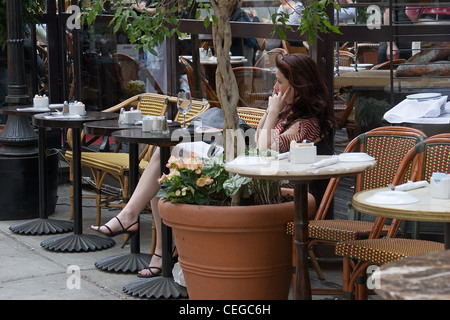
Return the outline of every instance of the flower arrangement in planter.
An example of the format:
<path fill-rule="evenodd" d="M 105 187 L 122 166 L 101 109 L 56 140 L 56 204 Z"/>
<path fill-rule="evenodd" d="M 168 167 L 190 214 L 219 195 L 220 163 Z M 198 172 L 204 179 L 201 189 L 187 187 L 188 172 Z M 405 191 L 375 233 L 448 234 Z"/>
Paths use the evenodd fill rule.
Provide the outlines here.
<path fill-rule="evenodd" d="M 282 181 L 263 181 L 229 174 L 224 168 L 223 156 L 216 156 L 204 161 L 194 154 L 186 158 L 171 157 L 167 165 L 171 171 L 160 178 L 161 188 L 157 196 L 163 197 L 159 202 L 160 214 L 165 224 L 172 228 L 179 255 L 179 260 L 190 299 L 287 299 L 291 281 L 292 239 L 286 233 L 286 223 L 293 220 L 294 212 L 294 201 L 289 202 L 269 204 L 275 202 L 281 202 L 281 196 L 276 200 L 265 197 L 256 197 L 256 195 L 272 195 L 272 191 L 266 192 L 262 190 L 276 190 L 275 194 L 280 195 Z M 226 200 L 239 190 L 246 190 L 240 195 L 249 194 L 241 197 L 248 205 L 233 206 Z M 251 205 L 256 202 L 264 205 Z"/>
<path fill-rule="evenodd" d="M 229 199 L 239 191 L 242 191 L 241 196 L 242 204 L 256 205 L 265 204 L 278 203 L 282 202 L 281 187 L 286 181 L 264 180 L 253 179 L 236 175 L 231 175 L 224 169 L 224 156 L 215 156 L 203 161 L 196 153 L 191 153 L 190 156 L 183 159 L 171 156 L 166 166 L 170 169 L 170 174 L 164 174 L 159 180 L 161 187 L 157 195 L 165 200 L 174 203 L 179 203 L 205 205 L 230 205 Z M 269 156 L 275 152 L 269 150 L 261 154 L 263 156 Z M 251 150 L 246 153 L 256 153 L 256 150 Z"/>

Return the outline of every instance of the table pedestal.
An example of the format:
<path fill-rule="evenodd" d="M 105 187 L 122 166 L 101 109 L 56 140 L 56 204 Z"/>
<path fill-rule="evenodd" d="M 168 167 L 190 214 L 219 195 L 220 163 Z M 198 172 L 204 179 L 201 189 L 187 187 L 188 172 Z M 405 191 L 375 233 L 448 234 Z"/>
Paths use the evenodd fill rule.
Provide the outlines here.
<path fill-rule="evenodd" d="M 73 223 L 74 229 L 74 234 L 61 236 L 48 239 L 42 242 L 41 246 L 49 250 L 74 252 L 87 251 L 91 251 L 109 248 L 115 245 L 115 241 L 112 239 L 106 239 L 100 236 L 85 234 L 82 233 L 82 197 L 81 174 L 81 140 L 80 136 L 81 132 L 80 128 L 73 128 L 73 170 L 74 210 L 74 219 Z"/>
<path fill-rule="evenodd" d="M 187 290 L 174 282 L 172 275 L 172 234 L 170 228 L 162 224 L 162 245 L 163 249 L 162 254 L 163 265 L 162 276 L 158 277 L 137 280 L 127 285 L 123 289 L 125 293 L 141 297 L 156 298 L 164 297 L 165 298 L 172 298 L 187 297 Z M 144 143 L 155 145 L 160 147 L 160 165 L 161 173 L 167 172 L 166 164 L 170 156 L 170 146 L 176 145 L 179 141 L 172 140 L 172 135 L 177 128 L 173 127 L 169 127 L 170 131 L 168 134 L 155 134 L 144 132 L 140 129 L 126 130 L 121 130 L 113 133 L 112 137 L 116 140 L 130 143 L 130 148 L 132 144 Z M 134 173 L 139 170 L 138 161 L 130 158 L 130 175 L 132 169 Z"/>
<path fill-rule="evenodd" d="M 9 227 L 11 231 L 21 234 L 37 235 L 48 234 L 55 234 L 69 232 L 73 230 L 73 222 L 69 221 L 64 221 L 52 219 L 48 219 L 47 209 L 48 203 L 48 184 L 46 144 L 46 128 L 39 128 L 39 137 L 38 141 L 39 149 L 38 155 L 39 173 L 39 218 L 28 221 L 18 223 Z"/>
<path fill-rule="evenodd" d="M 162 246 L 163 250 L 162 255 L 163 268 L 162 269 L 162 277 L 157 277 L 134 281 L 126 285 L 122 290 L 130 295 L 149 298 L 185 298 L 188 296 L 186 288 L 179 285 L 175 282 L 172 276 L 172 230 L 163 223 L 162 224 Z M 166 146 L 160 146 L 160 161 L 161 173 L 167 172 L 166 164 L 170 156 L 170 148 Z M 130 158 L 130 171 L 132 167 Z M 149 263 L 144 267 L 148 267 Z M 135 167 L 136 163 L 132 166 Z"/>
<path fill-rule="evenodd" d="M 140 251 L 140 232 L 138 229 L 138 234 L 131 238 L 130 253 L 122 254 L 104 258 L 97 261 L 94 265 L 98 268 L 106 271 L 123 272 L 136 272 L 148 267 L 151 259 L 151 255 L 142 253 Z M 135 170 L 132 164 L 136 164 L 139 168 L 139 155 L 138 144 L 134 143 L 129 143 L 129 164 L 130 168 L 129 187 L 129 195 L 132 195 L 137 185 L 139 177 L 139 170 Z"/>
<path fill-rule="evenodd" d="M 307 262 L 308 250 L 308 184 L 303 181 L 296 181 L 294 185 L 294 206 L 295 210 L 294 219 L 295 237 L 296 259 L 296 267 L 297 269 L 295 281 L 294 298 L 297 300 L 311 300 L 311 287 Z"/>

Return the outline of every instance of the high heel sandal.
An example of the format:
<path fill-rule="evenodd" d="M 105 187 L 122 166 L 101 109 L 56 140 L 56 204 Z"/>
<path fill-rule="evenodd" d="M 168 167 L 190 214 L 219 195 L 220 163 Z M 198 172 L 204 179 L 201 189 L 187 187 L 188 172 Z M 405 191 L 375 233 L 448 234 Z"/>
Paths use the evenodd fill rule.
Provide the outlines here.
<path fill-rule="evenodd" d="M 137 231 L 131 231 L 127 229 L 131 228 L 134 225 L 138 223 L 140 221 L 137 221 L 133 223 L 126 228 L 123 226 L 119 218 L 115 217 L 119 223 L 119 224 L 122 229 L 121 231 L 114 232 L 106 225 L 102 225 L 108 229 L 109 233 L 105 233 L 99 230 L 103 226 L 100 226 L 94 230 L 108 237 L 114 237 L 121 234 L 125 234 L 128 236 L 121 248 L 123 249 L 128 243 L 132 237 L 133 238 L 137 233 Z"/>
<path fill-rule="evenodd" d="M 157 277 L 162 275 L 162 268 L 157 267 L 153 267 L 149 266 L 149 267 L 143 269 L 140 271 L 145 270 L 147 270 L 151 273 L 148 275 L 142 275 L 138 273 L 137 276 L 140 278 L 148 278 Z M 154 273 L 151 269 L 155 269 L 160 271 L 158 273 Z M 159 255 L 154 253 L 153 255 L 162 259 L 162 256 Z"/>

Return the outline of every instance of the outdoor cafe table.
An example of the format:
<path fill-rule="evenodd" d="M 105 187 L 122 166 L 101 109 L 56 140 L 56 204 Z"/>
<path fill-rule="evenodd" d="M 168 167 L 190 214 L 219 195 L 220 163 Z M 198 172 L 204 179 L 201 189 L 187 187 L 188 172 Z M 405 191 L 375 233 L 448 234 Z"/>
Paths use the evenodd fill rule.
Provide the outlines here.
<path fill-rule="evenodd" d="M 138 235 L 131 238 L 130 253 L 126 254 L 117 255 L 100 259 L 95 264 L 96 267 L 104 270 L 112 271 L 135 272 L 141 270 L 149 265 L 151 258 L 151 254 L 140 253 L 140 242 L 139 229 L 138 231 Z M 119 124 L 118 120 L 103 120 L 101 121 L 93 121 L 84 124 L 85 133 L 95 136 L 105 136 L 109 137 L 114 131 L 130 129 L 142 128 L 134 124 Z M 129 182 L 129 195 L 131 196 L 138 182 L 138 176 L 139 172 L 134 172 L 135 170 L 134 169 L 132 175 L 130 171 Z"/>
<path fill-rule="evenodd" d="M 48 205 L 47 190 L 48 186 L 47 163 L 46 150 L 47 150 L 45 134 L 46 130 L 44 128 L 38 130 L 38 136 L 35 132 L 31 125 L 30 120 L 34 115 L 48 112 L 48 110 L 36 108 L 31 105 L 29 106 L 20 106 L 0 108 L 0 112 L 9 115 L 5 129 L 11 125 L 12 129 L 8 135 L 4 129 L 5 139 L 10 141 L 5 153 L 11 155 L 31 155 L 38 154 L 38 174 L 39 184 L 38 188 L 39 210 L 39 217 L 36 219 L 20 222 L 10 226 L 10 230 L 17 233 L 36 235 L 61 233 L 68 232 L 73 230 L 73 222 L 53 219 L 49 219 L 47 209 Z"/>
<path fill-rule="evenodd" d="M 161 173 L 168 173 L 168 169 L 166 165 L 170 156 L 170 147 L 179 143 L 179 138 L 191 140 L 189 131 L 175 127 L 169 126 L 169 134 L 157 133 L 143 132 L 141 128 L 120 130 L 112 133 L 112 138 L 117 141 L 125 142 L 129 143 L 130 171 L 130 176 L 134 175 L 138 175 L 139 166 L 138 151 L 138 144 L 141 143 L 155 145 L 160 147 L 160 165 Z M 175 283 L 172 277 L 172 264 L 171 260 L 172 250 L 172 234 L 171 229 L 162 222 L 162 245 L 163 249 L 162 254 L 163 265 L 161 277 L 150 278 L 134 281 L 124 287 L 124 291 L 132 295 L 142 296 L 160 298 L 160 297 L 169 298 L 187 297 L 187 290 Z"/>
<path fill-rule="evenodd" d="M 90 251 L 109 248 L 115 244 L 114 240 L 94 235 L 87 234 L 83 234 L 82 229 L 82 196 L 81 173 L 81 130 L 86 122 L 98 120 L 103 120 L 116 118 L 119 114 L 103 112 L 89 111 L 83 116 L 78 117 L 57 115 L 50 113 L 42 113 L 33 116 L 33 125 L 37 126 L 39 131 L 39 149 L 40 159 L 44 157 L 46 151 L 44 145 L 46 137 L 46 128 L 73 128 L 73 182 L 74 212 L 74 222 L 73 220 L 74 232 L 72 235 L 57 236 L 43 241 L 40 245 L 50 250 L 75 252 L 84 251 Z M 46 188 L 44 180 L 42 180 L 40 190 L 45 193 Z M 42 197 L 40 201 L 45 201 L 46 197 Z"/>
<path fill-rule="evenodd" d="M 416 221 L 444 222 L 445 251 L 439 251 L 405 258 L 383 265 L 378 274 L 373 274 L 375 281 L 380 285 L 374 287 L 375 292 L 385 299 L 425 299 L 429 300 L 442 299 L 446 300 L 450 299 L 449 277 L 450 271 L 450 219 L 450 199 L 432 198 L 430 192 L 431 188 L 428 186 L 406 192 L 420 201 L 409 204 L 372 204 L 365 200 L 377 192 L 390 190 L 386 188 L 380 188 L 363 191 L 356 193 L 353 198 L 353 207 L 360 212 L 382 217 Z"/>
<path fill-rule="evenodd" d="M 339 177 L 352 176 L 375 166 L 376 160 L 357 162 L 338 162 L 334 164 L 318 168 L 314 168 L 309 164 L 293 164 L 287 159 L 282 160 L 272 160 L 268 166 L 231 165 L 227 164 L 224 168 L 229 172 L 238 174 L 242 176 L 259 179 L 278 180 L 290 180 L 294 185 L 294 200 L 295 214 L 294 218 L 296 255 L 297 259 L 296 264 L 296 278 L 294 292 L 294 299 L 299 300 L 311 300 L 311 288 L 307 262 L 308 230 L 308 215 L 307 211 L 308 205 L 308 185 L 309 181 Z M 317 156 L 317 160 L 324 160 L 332 156 Z"/>
<path fill-rule="evenodd" d="M 204 67 L 205 68 L 205 72 L 209 83 L 212 88 L 214 89 L 216 88 L 215 79 L 215 74 L 217 67 L 217 59 L 216 57 L 212 57 L 210 58 L 208 57 L 204 59 L 200 59 L 200 65 Z M 240 66 L 244 65 L 247 61 L 244 56 L 230 56 L 230 62 L 232 66 L 233 67 Z M 185 56 L 180 56 L 182 57 L 192 62 L 193 62 L 192 56 L 188 56 L 184 55 Z"/>
<path fill-rule="evenodd" d="M 429 186 L 423 188 L 407 191 L 412 196 L 418 199 L 419 202 L 408 204 L 375 204 L 367 202 L 366 199 L 378 192 L 391 190 L 388 188 L 378 188 L 359 192 L 355 194 L 352 201 L 354 209 L 367 214 L 388 218 L 392 218 L 404 220 L 436 222 L 444 222 L 445 249 L 450 249 L 450 199 L 431 198 L 430 190 Z"/>

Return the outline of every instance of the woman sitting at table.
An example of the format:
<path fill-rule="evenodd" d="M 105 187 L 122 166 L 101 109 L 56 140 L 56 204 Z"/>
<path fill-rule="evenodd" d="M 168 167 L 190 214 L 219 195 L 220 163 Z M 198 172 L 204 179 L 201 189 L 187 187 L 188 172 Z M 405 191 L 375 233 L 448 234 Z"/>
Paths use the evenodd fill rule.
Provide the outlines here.
<path fill-rule="evenodd" d="M 256 135 L 258 150 L 264 150 L 268 149 L 277 150 L 281 153 L 289 151 L 291 141 L 301 142 L 305 140 L 316 143 L 318 154 L 333 154 L 333 142 L 335 119 L 326 84 L 315 62 L 306 55 L 298 54 L 283 55 L 279 54 L 276 63 L 276 81 L 274 87 L 273 94 L 269 99 L 268 107 L 258 126 Z M 310 183 L 309 206 L 308 214 L 311 219 L 315 212 L 315 204 L 320 202 L 327 184 L 328 180 L 318 180 Z"/>
<path fill-rule="evenodd" d="M 277 62 L 276 80 L 273 96 L 269 98 L 269 106 L 261 121 L 256 134 L 258 147 L 262 150 L 280 147 L 280 152 L 288 152 L 291 139 L 300 142 L 306 139 L 312 141 L 322 136 L 330 136 L 332 130 L 329 124 L 334 122 L 332 109 L 328 102 L 327 89 L 313 60 L 304 55 L 294 54 L 282 57 Z M 125 233 L 133 236 L 138 229 L 138 217 L 140 213 L 150 201 L 156 229 L 156 247 L 148 268 L 139 271 L 138 277 L 154 277 L 162 274 L 162 255 L 161 220 L 158 210 L 158 205 L 159 198 L 155 197 L 159 189 L 160 165 L 160 155 L 158 147 L 144 171 L 132 196 L 127 204 L 119 214 L 103 226 L 91 226 L 92 229 L 110 237 Z M 311 216 L 315 211 L 315 202 L 312 197 L 309 213 Z"/>

